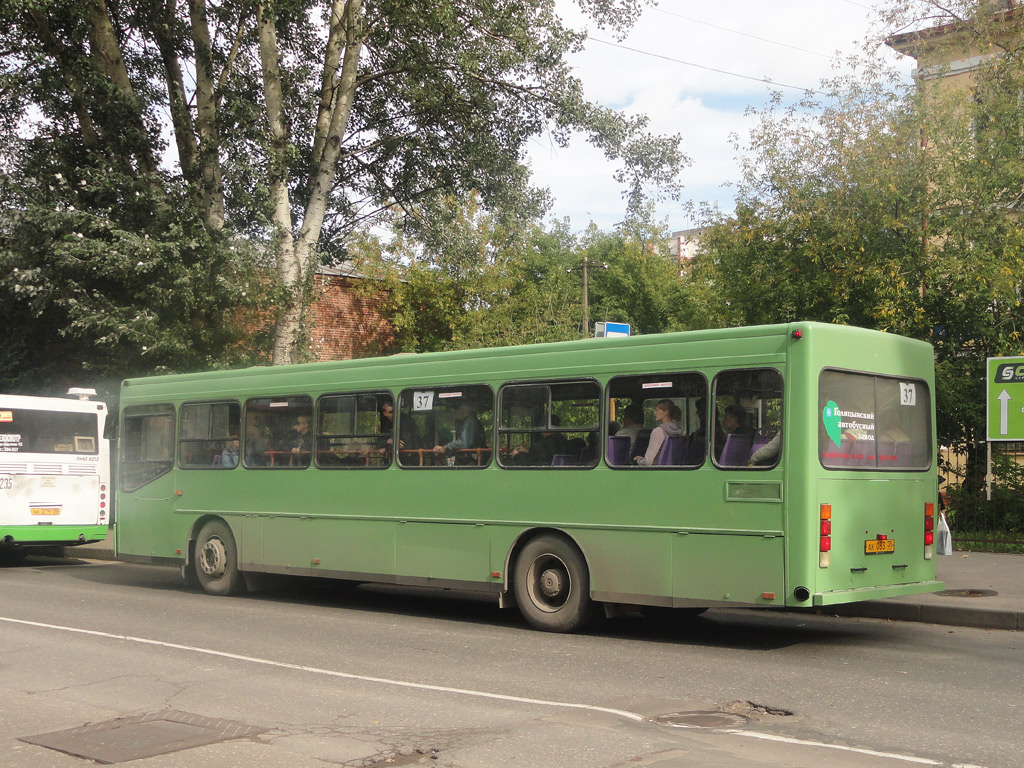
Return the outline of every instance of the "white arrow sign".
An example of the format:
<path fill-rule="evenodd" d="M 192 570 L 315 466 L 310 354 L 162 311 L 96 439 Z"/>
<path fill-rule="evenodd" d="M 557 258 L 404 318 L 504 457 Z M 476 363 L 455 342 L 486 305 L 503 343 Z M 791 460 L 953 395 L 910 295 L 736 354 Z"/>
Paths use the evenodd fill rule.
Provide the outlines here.
<path fill-rule="evenodd" d="M 997 398 L 1000 402 L 1000 434 L 1004 435 L 1008 434 L 1009 428 L 1008 420 L 1009 408 L 1009 402 L 1011 397 L 1004 388 Z"/>

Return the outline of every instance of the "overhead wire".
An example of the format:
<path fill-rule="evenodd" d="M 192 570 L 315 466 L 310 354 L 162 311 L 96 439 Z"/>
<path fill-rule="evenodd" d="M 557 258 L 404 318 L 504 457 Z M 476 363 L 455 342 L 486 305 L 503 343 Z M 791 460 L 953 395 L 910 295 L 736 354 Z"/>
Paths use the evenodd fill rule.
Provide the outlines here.
<path fill-rule="evenodd" d="M 826 93 L 810 88 L 777 82 L 766 77 L 760 78 L 754 76 L 742 74 L 679 59 L 633 47 L 605 40 L 588 35 L 588 40 L 616 48 L 663 60 L 708 71 L 761 83 L 773 87 L 787 88 L 801 91 L 805 93 L 819 95 L 827 95 Z"/>

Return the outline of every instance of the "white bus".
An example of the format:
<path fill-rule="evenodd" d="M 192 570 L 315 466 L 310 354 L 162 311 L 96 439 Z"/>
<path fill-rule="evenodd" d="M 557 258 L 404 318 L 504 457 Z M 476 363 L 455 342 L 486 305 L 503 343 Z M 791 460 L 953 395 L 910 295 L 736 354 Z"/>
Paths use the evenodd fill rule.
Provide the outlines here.
<path fill-rule="evenodd" d="M 72 546 L 105 539 L 111 506 L 109 443 L 103 436 L 107 410 L 103 402 L 88 401 L 94 390 L 71 389 L 68 393 L 80 399 L 0 395 L 0 564 L 17 561 L 34 547 Z"/>

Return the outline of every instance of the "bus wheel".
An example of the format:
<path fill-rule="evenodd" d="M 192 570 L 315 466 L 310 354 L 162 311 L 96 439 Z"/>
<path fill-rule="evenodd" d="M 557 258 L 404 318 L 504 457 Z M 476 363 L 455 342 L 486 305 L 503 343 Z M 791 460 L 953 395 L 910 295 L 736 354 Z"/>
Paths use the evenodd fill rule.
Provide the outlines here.
<path fill-rule="evenodd" d="M 234 540 L 229 527 L 219 519 L 205 523 L 196 541 L 194 563 L 196 576 L 201 586 L 207 593 L 220 596 L 236 594 L 244 590 L 244 580 L 237 564 L 237 552 Z"/>
<path fill-rule="evenodd" d="M 594 604 L 589 596 L 589 574 L 583 555 L 573 544 L 558 536 L 545 535 L 535 538 L 524 547 L 517 560 L 514 573 L 514 590 L 518 606 L 525 619 L 535 628 L 555 632 L 573 632 L 582 629 L 593 616 Z"/>

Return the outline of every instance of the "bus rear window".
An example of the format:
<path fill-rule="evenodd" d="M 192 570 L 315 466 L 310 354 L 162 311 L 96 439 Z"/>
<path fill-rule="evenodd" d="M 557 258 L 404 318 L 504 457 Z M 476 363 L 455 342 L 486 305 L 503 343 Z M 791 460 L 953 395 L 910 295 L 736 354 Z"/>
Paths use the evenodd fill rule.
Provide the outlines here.
<path fill-rule="evenodd" d="M 823 467 L 837 469 L 916 470 L 929 469 L 932 461 L 931 413 L 930 395 L 927 385 L 919 380 L 893 378 L 825 369 L 819 376 L 819 456 Z"/>
<path fill-rule="evenodd" d="M 83 454 L 96 454 L 98 449 L 97 418 L 96 414 L 28 409 L 0 409 L 0 453 Z"/>

